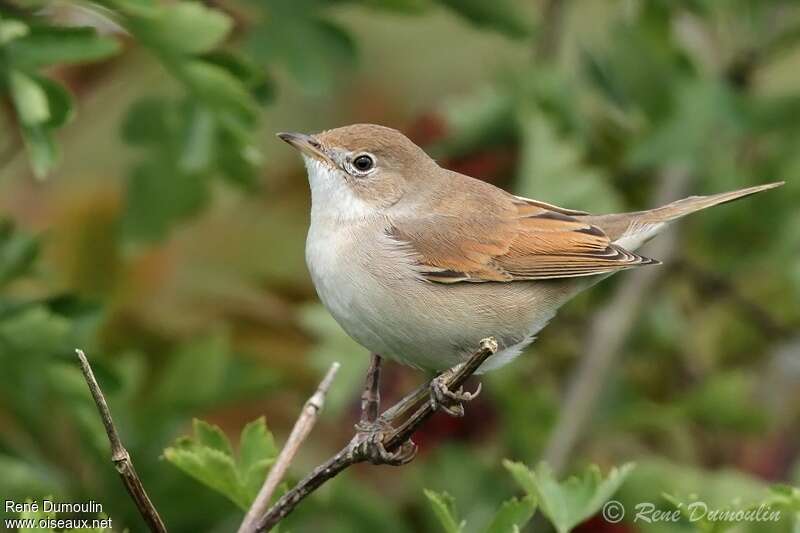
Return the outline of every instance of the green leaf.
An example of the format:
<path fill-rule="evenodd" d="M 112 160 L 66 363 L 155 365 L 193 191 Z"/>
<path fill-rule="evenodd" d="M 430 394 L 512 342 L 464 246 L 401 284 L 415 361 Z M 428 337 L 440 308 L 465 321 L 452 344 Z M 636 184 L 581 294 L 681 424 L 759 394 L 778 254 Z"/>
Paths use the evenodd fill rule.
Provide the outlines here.
<path fill-rule="evenodd" d="M 41 505 L 37 507 L 37 511 L 24 511 L 19 514 L 19 518 L 26 521 L 30 520 L 37 524 L 39 520 L 52 519 L 56 517 L 55 512 L 51 511 L 44 511 Z M 53 528 L 44 528 L 34 527 L 32 528 L 22 527 L 17 530 L 21 533 L 54 533 Z M 30 504 L 34 501 L 30 499 L 26 499 L 26 503 Z M 52 496 L 48 496 L 46 499 L 53 500 Z"/>
<path fill-rule="evenodd" d="M 255 497 L 278 453 L 272 434 L 268 430 L 263 417 L 250 423 L 243 429 L 239 446 L 239 460 L 235 459 L 228 440 L 220 428 L 199 420 L 193 421 L 194 433 L 192 437 L 184 437 L 177 440 L 174 446 L 167 448 L 164 452 L 165 458 L 187 474 L 209 487 L 224 495 L 242 509 L 247 510 Z"/>
<path fill-rule="evenodd" d="M 439 493 L 425 488 L 424 493 L 431 505 L 431 506 L 445 533 L 460 533 L 464 530 L 465 522 L 458 520 L 453 497 L 445 492 Z"/>
<path fill-rule="evenodd" d="M 395 11 L 400 13 L 417 14 L 423 13 L 433 5 L 432 0 L 355 0 L 356 3 L 372 8 L 389 11 Z"/>
<path fill-rule="evenodd" d="M 790 486 L 776 485 L 768 488 L 766 493 L 761 499 L 748 502 L 743 502 L 741 497 L 737 497 L 729 503 L 724 505 L 709 503 L 708 499 L 694 493 L 685 497 L 680 497 L 670 494 L 663 494 L 664 499 L 684 518 L 686 522 L 690 523 L 699 531 L 715 533 L 736 529 L 741 523 L 753 521 L 741 517 L 754 516 L 761 516 L 761 521 L 773 523 L 773 527 L 778 531 L 778 523 L 787 523 L 791 521 L 791 516 L 800 514 L 800 489 Z M 784 517 L 790 520 L 780 520 Z"/>
<path fill-rule="evenodd" d="M 204 421 L 195 418 L 193 421 L 193 430 L 198 443 L 199 444 L 221 452 L 227 455 L 233 456 L 233 451 L 227 437 L 218 426 L 214 426 Z"/>
<path fill-rule="evenodd" d="M 52 356 L 69 350 L 68 346 L 69 336 L 72 330 L 70 321 L 53 313 L 41 306 L 36 306 L 25 310 L 0 322 L 0 344 L 5 348 L 0 352 L 0 356 L 7 356 L 15 354 L 23 355 L 27 358 Z"/>
<path fill-rule="evenodd" d="M 45 124 L 48 128 L 59 128 L 71 120 L 74 114 L 74 110 L 71 96 L 64 86 L 48 78 L 38 75 L 33 77 L 44 91 L 46 96 L 50 115 Z"/>
<path fill-rule="evenodd" d="M 503 461 L 503 465 L 509 472 L 520 487 L 528 494 L 537 494 L 537 482 L 534 474 L 525 464 L 518 462 L 513 462 L 507 459 Z"/>
<path fill-rule="evenodd" d="M 255 497 L 264 481 L 268 469 L 274 462 L 279 452 L 272 435 L 267 428 L 264 416 L 256 420 L 247 424 L 243 430 L 240 438 L 239 459 L 239 470 L 242 476 L 248 493 Z"/>
<path fill-rule="evenodd" d="M 198 106 L 193 106 L 188 112 L 187 123 L 183 133 L 182 148 L 178 165 L 181 170 L 188 173 L 199 172 L 209 168 L 214 158 L 216 146 L 216 135 L 217 123 L 211 113 L 205 108 Z"/>
<path fill-rule="evenodd" d="M 247 91 L 240 81 L 223 68 L 202 60 L 193 60 L 185 63 L 182 68 L 188 84 L 195 96 L 216 112 L 229 114 L 245 126 L 251 126 L 256 119 L 258 110 L 256 102 Z"/>
<path fill-rule="evenodd" d="M 25 126 L 35 126 L 46 122 L 50 117 L 47 94 L 40 84 L 31 77 L 18 70 L 11 70 L 9 73 L 9 86 L 12 98 L 16 111 L 21 123 Z"/>
<path fill-rule="evenodd" d="M 274 82 L 269 76 L 266 70 L 253 62 L 250 58 L 224 50 L 217 50 L 202 56 L 203 60 L 226 70 L 244 84 L 257 101 L 262 104 L 272 101 L 275 96 Z"/>
<path fill-rule="evenodd" d="M 250 501 L 240 482 L 233 457 L 211 448 L 186 443 L 164 450 L 164 456 L 167 460 L 187 474 L 209 487 L 225 496 L 244 511 L 248 508 Z"/>
<path fill-rule="evenodd" d="M 164 137 L 172 135 L 170 128 L 172 120 L 171 112 L 174 107 L 164 100 L 150 97 L 136 101 L 130 108 L 127 113 L 121 129 L 123 139 L 128 143 L 139 146 L 156 145 L 162 145 Z"/>
<path fill-rule="evenodd" d="M 161 7 L 155 16 L 141 19 L 136 26 L 161 47 L 171 52 L 188 55 L 201 54 L 209 51 L 220 45 L 232 28 L 233 22 L 225 13 L 205 6 L 199 2 L 179 2 Z"/>
<path fill-rule="evenodd" d="M 13 225 L 8 221 L 0 219 L 0 287 L 15 279 L 29 270 L 38 255 L 39 249 L 39 242 L 36 238 L 14 230 Z"/>
<path fill-rule="evenodd" d="M 635 466 L 630 463 L 611 470 L 606 478 L 602 477 L 597 466 L 591 466 L 579 477 L 573 476 L 563 482 L 558 481 L 547 464 L 541 462 L 533 472 L 522 464 L 505 461 L 505 465 L 524 489 L 537 497 L 541 510 L 559 533 L 568 533 L 574 527 L 597 513 L 600 508 L 616 491 Z M 528 469 L 528 474 L 524 473 L 522 468 Z"/>
<path fill-rule="evenodd" d="M 0 19 L 0 45 L 4 45 L 12 41 L 25 35 L 29 32 L 29 27 L 22 22 L 15 20 L 4 20 Z"/>
<path fill-rule="evenodd" d="M 486 533 L 512 533 L 520 531 L 524 526 L 533 516 L 537 506 L 537 499 L 533 494 L 529 494 L 520 499 L 515 498 L 502 503 L 500 508 L 495 515 L 486 530 Z"/>
<path fill-rule="evenodd" d="M 322 93 L 332 87 L 343 72 L 351 72 L 356 58 L 356 46 L 350 35 L 337 25 L 303 11 L 288 10 L 284 7 L 250 35 L 249 47 L 254 57 L 263 62 L 282 66 L 298 81 L 307 93 Z"/>
<path fill-rule="evenodd" d="M 531 35 L 531 25 L 515 3 L 511 0 L 436 0 L 441 4 L 447 7 L 475 25 L 499 31 L 511 37 L 522 38 Z"/>
<path fill-rule="evenodd" d="M 50 129 L 43 125 L 29 126 L 23 127 L 22 134 L 30 162 L 35 176 L 42 180 L 47 174 L 57 163 L 59 156 L 59 151 Z"/>
<path fill-rule="evenodd" d="M 93 28 L 59 28 L 48 26 L 37 26 L 25 35 L 10 42 L 7 48 L 7 55 L 12 65 L 27 69 L 34 69 L 52 65 L 60 65 L 81 63 L 100 60 L 111 56 L 119 52 L 120 46 L 116 40 L 98 35 Z"/>

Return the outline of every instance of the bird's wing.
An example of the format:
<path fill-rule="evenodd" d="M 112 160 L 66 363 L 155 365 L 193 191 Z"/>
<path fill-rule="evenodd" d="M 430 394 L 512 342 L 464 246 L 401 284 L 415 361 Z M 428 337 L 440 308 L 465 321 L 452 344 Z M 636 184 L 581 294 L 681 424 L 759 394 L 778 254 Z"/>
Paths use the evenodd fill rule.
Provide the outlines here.
<path fill-rule="evenodd" d="M 611 242 L 608 236 L 598 227 L 569 215 L 579 213 L 525 198 L 513 196 L 496 189 L 497 193 L 483 189 L 489 195 L 469 197 L 458 203 L 446 202 L 440 203 L 426 215 L 414 217 L 413 221 L 393 220 L 388 231 L 391 237 L 406 246 L 417 261 L 421 275 L 428 280 L 441 283 L 536 280 L 584 276 L 607 273 L 656 261 L 634 254 Z M 443 210 L 442 205 L 458 205 L 457 209 Z"/>

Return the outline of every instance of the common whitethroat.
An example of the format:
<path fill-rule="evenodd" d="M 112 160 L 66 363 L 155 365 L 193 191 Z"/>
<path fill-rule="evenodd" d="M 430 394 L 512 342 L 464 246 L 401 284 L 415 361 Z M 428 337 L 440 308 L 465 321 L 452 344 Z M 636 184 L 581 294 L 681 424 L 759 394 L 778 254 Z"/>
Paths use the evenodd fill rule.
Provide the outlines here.
<path fill-rule="evenodd" d="M 374 353 L 420 369 L 439 372 L 464 361 L 485 337 L 494 336 L 500 350 L 485 362 L 479 373 L 511 362 L 571 297 L 604 277 L 621 270 L 659 263 L 633 252 L 676 219 L 693 212 L 779 186 L 782 181 L 709 196 L 692 196 L 652 210 L 616 214 L 594 215 L 514 195 L 485 182 L 443 168 L 399 131 L 378 125 L 356 124 L 314 134 L 280 133 L 279 137 L 300 151 L 307 167 L 312 199 L 311 222 L 306 244 L 306 261 L 319 298 L 343 329 L 356 341 Z"/>

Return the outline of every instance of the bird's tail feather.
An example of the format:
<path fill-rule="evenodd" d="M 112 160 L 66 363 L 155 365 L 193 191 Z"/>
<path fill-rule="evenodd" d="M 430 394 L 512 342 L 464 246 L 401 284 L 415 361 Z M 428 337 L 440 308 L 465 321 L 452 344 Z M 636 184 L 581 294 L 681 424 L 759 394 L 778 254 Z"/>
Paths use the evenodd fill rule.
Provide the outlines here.
<path fill-rule="evenodd" d="M 660 231 L 666 223 L 702 209 L 729 202 L 760 192 L 781 186 L 785 182 L 777 182 L 706 196 L 691 196 L 651 210 L 619 214 L 601 215 L 591 215 L 580 217 L 590 223 L 599 227 L 614 241 L 631 250 L 637 247 Z"/>

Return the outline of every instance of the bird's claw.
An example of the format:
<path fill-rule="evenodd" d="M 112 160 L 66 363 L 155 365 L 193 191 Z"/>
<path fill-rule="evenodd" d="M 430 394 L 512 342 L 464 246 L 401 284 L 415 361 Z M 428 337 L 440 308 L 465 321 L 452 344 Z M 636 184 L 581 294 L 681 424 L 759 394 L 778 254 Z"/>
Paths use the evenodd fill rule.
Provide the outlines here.
<path fill-rule="evenodd" d="M 411 462 L 417 455 L 417 446 L 409 439 L 393 451 L 388 451 L 383 443 L 389 428 L 384 424 L 377 422 L 368 426 L 356 425 L 357 432 L 350 444 L 350 452 L 355 459 L 367 461 L 372 464 L 379 465 L 383 464 L 395 466 L 401 466 Z"/>
<path fill-rule="evenodd" d="M 440 409 L 450 416 L 459 417 L 464 416 L 464 408 L 463 403 L 474 400 L 481 392 L 482 385 L 480 382 L 474 392 L 465 392 L 461 386 L 457 391 L 451 391 L 446 384 L 446 380 L 449 376 L 445 374 L 441 374 L 433 379 L 430 384 L 431 392 L 430 396 L 431 406 L 434 410 Z"/>

